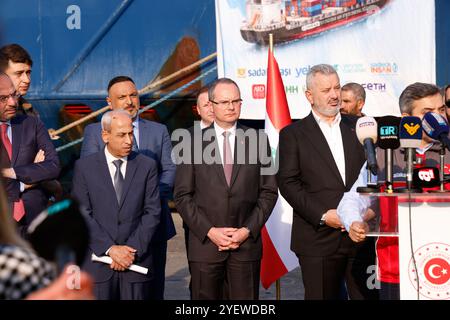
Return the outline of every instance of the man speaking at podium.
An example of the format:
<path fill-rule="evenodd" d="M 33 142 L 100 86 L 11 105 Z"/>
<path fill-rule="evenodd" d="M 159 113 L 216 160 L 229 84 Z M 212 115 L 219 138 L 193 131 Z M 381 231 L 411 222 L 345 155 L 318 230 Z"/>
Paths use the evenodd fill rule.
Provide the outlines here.
<path fill-rule="evenodd" d="M 400 300 L 399 281 L 399 264 L 398 237 L 380 237 L 377 242 L 378 277 L 381 283 L 380 292 L 380 300 Z M 422 83 L 415 83 L 406 87 L 400 96 L 399 101 L 401 116 L 413 116 L 421 118 L 428 112 L 438 113 L 445 118 L 445 107 L 443 98 L 438 87 L 432 84 Z M 362 222 L 362 216 L 368 207 L 363 205 L 360 212 L 354 209 L 361 204 L 361 198 L 356 191 L 357 187 L 367 184 L 365 165 L 364 165 L 356 182 L 350 192 L 346 193 L 339 205 L 337 212 L 341 220 L 353 241 L 359 243 L 366 239 L 366 224 Z M 438 167 L 440 146 L 423 132 L 421 147 L 416 149 L 416 160 L 414 164 L 415 168 L 426 167 Z M 406 166 L 403 149 L 395 149 L 393 153 L 394 170 L 393 174 L 394 180 L 394 187 L 404 186 L 405 178 L 403 173 Z M 384 151 L 378 148 L 377 153 L 377 159 L 379 171 L 377 178 L 379 184 L 384 183 L 386 175 Z M 397 215 L 397 207 L 395 202 L 389 201 L 380 201 L 380 214 L 384 212 L 389 215 Z M 446 152 L 445 163 L 448 169 L 450 166 L 450 155 Z M 445 188 L 450 189 L 448 183 Z"/>

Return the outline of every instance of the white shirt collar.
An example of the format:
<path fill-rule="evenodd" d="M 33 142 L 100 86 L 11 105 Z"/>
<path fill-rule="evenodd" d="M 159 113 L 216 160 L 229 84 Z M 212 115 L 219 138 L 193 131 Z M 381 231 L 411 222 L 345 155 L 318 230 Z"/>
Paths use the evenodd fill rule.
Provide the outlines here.
<path fill-rule="evenodd" d="M 200 122 L 200 129 L 204 129 L 210 126 L 211 125 L 206 124 L 202 119 Z"/>
<path fill-rule="evenodd" d="M 139 116 L 137 116 L 132 123 L 133 127 L 133 128 L 137 128 L 138 130 L 139 124 Z"/>
<path fill-rule="evenodd" d="M 216 134 L 217 137 L 222 136 L 225 131 L 229 132 L 231 135 L 235 135 L 237 123 L 234 123 L 234 124 L 231 128 L 227 129 L 226 130 L 222 128 L 215 122 L 214 121 L 214 126 Z"/>
<path fill-rule="evenodd" d="M 338 124 L 340 124 L 341 119 L 341 115 L 340 112 L 337 113 L 334 120 L 333 121 L 330 125 L 325 120 L 321 119 L 317 112 L 313 109 L 311 109 L 312 111 L 312 113 L 316 121 L 319 125 L 326 124 L 330 126 L 332 126 Z"/>
<path fill-rule="evenodd" d="M 106 159 L 108 163 L 112 163 L 114 161 L 119 159 L 123 161 L 123 163 L 126 163 L 128 157 L 126 156 L 127 157 L 118 158 L 112 155 L 109 151 L 106 145 L 105 144 L 105 149 L 104 147 Z"/>

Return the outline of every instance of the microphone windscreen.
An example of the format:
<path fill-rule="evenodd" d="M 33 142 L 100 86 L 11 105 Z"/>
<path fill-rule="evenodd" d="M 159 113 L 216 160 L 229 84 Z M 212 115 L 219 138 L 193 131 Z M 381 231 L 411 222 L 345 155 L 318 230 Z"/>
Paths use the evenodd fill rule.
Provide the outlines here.
<path fill-rule="evenodd" d="M 413 171 L 413 184 L 415 187 L 424 188 L 432 188 L 436 187 L 440 185 L 439 176 L 439 169 L 435 167 L 424 167 L 420 168 L 415 168 Z"/>
<path fill-rule="evenodd" d="M 87 224 L 82 214 L 80 213 L 78 204 L 73 199 L 65 199 L 54 204 L 42 212 L 33 220 L 28 229 L 28 239 L 34 249 L 40 256 L 49 261 L 57 262 L 58 249 L 63 248 L 67 248 L 74 252 L 77 264 L 81 265 L 85 257 L 89 243 L 89 232 Z"/>
<path fill-rule="evenodd" d="M 424 116 L 422 120 L 422 124 L 423 130 L 429 137 L 435 140 L 439 140 L 439 137 L 443 134 L 448 135 L 449 131 L 449 126 L 446 120 L 439 114 L 432 112 L 427 112 Z"/>
<path fill-rule="evenodd" d="M 364 140 L 368 138 L 372 139 L 373 143 L 377 143 L 378 128 L 377 123 L 373 117 L 365 116 L 358 119 L 356 125 L 356 134 L 361 144 L 364 144 Z"/>
<path fill-rule="evenodd" d="M 419 148 L 421 144 L 422 140 L 422 131 L 421 120 L 419 117 L 411 116 L 406 116 L 401 119 L 399 128 L 400 146 L 402 148 Z"/>
<path fill-rule="evenodd" d="M 378 146 L 382 149 L 397 149 L 400 145 L 398 132 L 400 121 L 400 117 L 390 116 L 385 116 L 378 119 Z"/>

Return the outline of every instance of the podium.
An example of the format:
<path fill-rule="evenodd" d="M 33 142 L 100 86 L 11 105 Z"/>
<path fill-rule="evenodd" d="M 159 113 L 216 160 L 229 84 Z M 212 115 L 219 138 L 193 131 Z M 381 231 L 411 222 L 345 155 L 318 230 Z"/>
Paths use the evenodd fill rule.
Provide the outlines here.
<path fill-rule="evenodd" d="M 399 249 L 400 295 L 401 300 L 450 300 L 450 193 L 377 193 L 364 195 L 371 204 L 365 219 L 368 223 L 370 228 L 367 236 L 392 237 L 398 237 Z"/>

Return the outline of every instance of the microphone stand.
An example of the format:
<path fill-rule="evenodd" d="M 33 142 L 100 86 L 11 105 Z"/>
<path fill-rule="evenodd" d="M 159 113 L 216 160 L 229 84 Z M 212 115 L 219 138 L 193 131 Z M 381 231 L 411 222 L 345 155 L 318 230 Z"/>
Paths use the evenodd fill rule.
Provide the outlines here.
<path fill-rule="evenodd" d="M 401 188 L 395 189 L 395 192 L 402 193 L 421 193 L 423 189 L 419 188 L 413 188 L 412 182 L 413 168 L 413 163 L 415 156 L 415 148 L 405 148 L 406 150 L 405 154 L 407 165 L 407 171 L 406 176 L 407 176 L 406 180 L 407 186 L 406 188 Z"/>
<path fill-rule="evenodd" d="M 446 149 L 445 145 L 442 143 L 441 142 L 440 155 L 440 169 L 439 174 L 440 188 L 437 190 L 431 190 L 428 192 L 437 193 L 443 193 L 450 192 L 450 190 L 445 190 L 444 187 L 444 159 L 446 151 L 445 149 Z"/>

